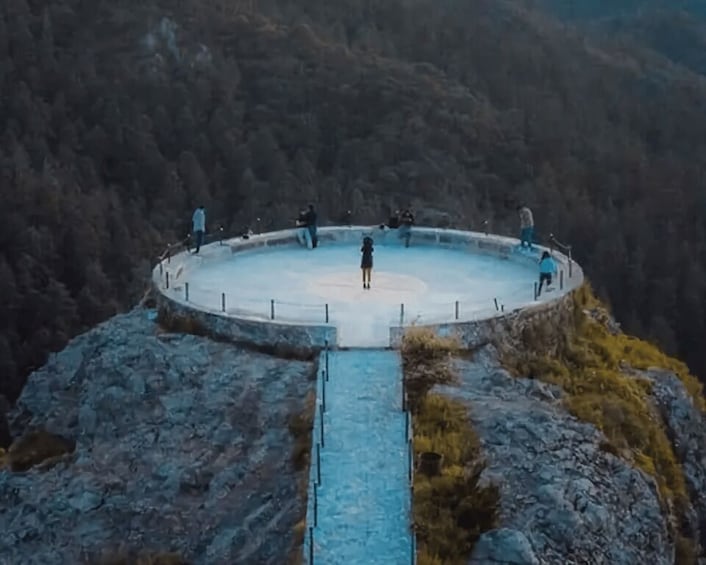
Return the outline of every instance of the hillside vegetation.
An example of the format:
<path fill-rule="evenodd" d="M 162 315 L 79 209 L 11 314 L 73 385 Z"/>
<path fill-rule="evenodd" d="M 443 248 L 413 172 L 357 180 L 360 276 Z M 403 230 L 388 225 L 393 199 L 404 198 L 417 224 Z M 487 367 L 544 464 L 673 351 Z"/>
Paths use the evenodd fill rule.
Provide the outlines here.
<path fill-rule="evenodd" d="M 516 230 L 515 203 L 526 200 L 535 210 L 540 238 L 552 233 L 574 245 L 575 253 L 628 331 L 656 340 L 671 354 L 680 355 L 697 375 L 706 376 L 706 353 L 700 345 L 706 329 L 706 191 L 703 186 L 706 169 L 706 86 L 701 77 L 641 49 L 601 47 L 549 17 L 506 1 L 418 0 L 365 1 L 339 0 L 224 2 L 219 0 L 151 1 L 8 0 L 0 8 L 0 184 L 0 393 L 15 399 L 28 372 L 43 363 L 48 352 L 61 348 L 69 337 L 133 303 L 143 293 L 148 267 L 166 243 L 184 236 L 193 206 L 207 206 L 209 228 L 288 227 L 298 206 L 315 200 L 325 221 L 341 221 L 350 209 L 356 222 L 378 222 L 391 207 L 413 203 L 424 223 L 476 228 L 487 218 L 494 231 Z"/>

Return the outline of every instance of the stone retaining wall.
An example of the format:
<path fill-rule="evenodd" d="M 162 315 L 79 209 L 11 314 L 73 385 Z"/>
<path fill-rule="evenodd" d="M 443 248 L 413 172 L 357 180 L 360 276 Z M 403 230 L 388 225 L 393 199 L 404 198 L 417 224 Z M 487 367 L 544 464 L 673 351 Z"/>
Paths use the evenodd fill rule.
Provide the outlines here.
<path fill-rule="evenodd" d="M 222 260 L 231 253 L 254 252 L 272 247 L 297 246 L 297 230 L 292 229 L 255 235 L 246 240 L 237 238 L 204 246 L 199 256 L 181 253 L 157 265 L 153 271 L 153 282 L 162 316 L 194 321 L 202 330 L 220 338 L 260 346 L 282 346 L 302 350 L 314 350 L 323 348 L 326 342 L 333 347 L 337 342 L 337 332 L 335 326 L 328 324 L 286 323 L 271 320 L 249 319 L 213 309 L 199 308 L 165 289 L 165 271 L 173 272 L 170 286 L 178 285 L 185 278 L 184 273 L 199 266 L 204 261 Z M 498 312 L 495 316 L 479 320 L 453 322 L 424 326 L 444 335 L 455 335 L 467 346 L 472 347 L 485 343 L 500 332 L 517 339 L 528 326 L 539 320 L 556 321 L 565 318 L 570 299 L 569 294 L 583 284 L 583 274 L 579 266 L 568 257 L 554 250 L 553 255 L 562 274 L 563 289 L 559 291 L 559 280 L 555 284 L 557 291 L 556 299 L 510 312 Z M 463 250 L 470 253 L 492 255 L 500 259 L 528 263 L 536 266 L 537 258 L 514 252 L 519 240 L 503 236 L 456 230 L 416 227 L 412 231 L 412 244 L 434 246 Z M 396 230 L 382 230 L 377 226 L 320 227 L 318 234 L 321 245 L 358 244 L 365 235 L 373 235 L 376 245 L 393 246 L 403 245 Z M 390 345 L 397 348 L 408 325 L 390 327 Z"/>

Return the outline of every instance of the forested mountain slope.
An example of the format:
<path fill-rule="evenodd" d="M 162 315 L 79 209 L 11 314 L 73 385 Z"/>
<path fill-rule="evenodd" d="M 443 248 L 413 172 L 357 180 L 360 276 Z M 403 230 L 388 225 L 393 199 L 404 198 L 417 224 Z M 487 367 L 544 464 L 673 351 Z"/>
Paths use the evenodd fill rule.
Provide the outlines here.
<path fill-rule="evenodd" d="M 706 81 L 643 50 L 607 50 L 549 18 L 502 1 L 402 0 L 386 2 L 339 0 L 232 2 L 186 0 L 180 3 L 64 0 L 10 0 L 0 7 L 0 288 L 0 393 L 15 398 L 29 369 L 42 363 L 47 351 L 61 347 L 68 337 L 134 302 L 143 291 L 147 268 L 166 243 L 184 235 L 193 205 L 206 204 L 210 227 L 241 228 L 262 217 L 262 228 L 287 227 L 298 206 L 316 200 L 325 219 L 339 222 L 350 208 L 357 222 L 379 222 L 389 207 L 413 203 L 424 221 L 479 228 L 485 218 L 496 231 L 516 230 L 515 203 L 523 199 L 534 208 L 541 237 L 551 232 L 575 245 L 575 254 L 628 330 L 658 340 L 668 352 L 680 354 L 700 376 L 706 376 L 706 354 L 700 347 L 706 316 L 706 236 L 704 174 L 706 170 Z"/>

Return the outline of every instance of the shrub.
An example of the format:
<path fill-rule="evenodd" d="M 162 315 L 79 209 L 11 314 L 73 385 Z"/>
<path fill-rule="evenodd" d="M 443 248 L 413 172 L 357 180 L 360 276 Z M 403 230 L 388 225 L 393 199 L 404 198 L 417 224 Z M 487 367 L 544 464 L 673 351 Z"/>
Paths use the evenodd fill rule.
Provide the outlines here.
<path fill-rule="evenodd" d="M 406 332 L 402 341 L 402 351 L 404 378 L 410 409 L 413 414 L 417 414 L 422 400 L 434 386 L 452 383 L 456 380 L 452 365 L 452 355 L 460 351 L 460 346 L 456 340 L 437 336 L 433 331 L 426 328 L 411 328 Z"/>
<path fill-rule="evenodd" d="M 423 399 L 414 421 L 414 450 L 416 455 L 426 451 L 433 451 L 441 454 L 445 460 L 441 475 L 429 477 L 419 473 L 415 474 L 413 507 L 414 527 L 419 544 L 418 562 L 430 564 L 442 563 L 450 565 L 466 563 L 476 541 L 482 533 L 497 526 L 499 492 L 496 486 L 482 486 L 478 483 L 485 464 L 480 455 L 479 441 L 470 424 L 465 407 L 460 403 L 441 396 L 430 394 Z"/>
<path fill-rule="evenodd" d="M 308 469 L 310 463 L 311 443 L 311 438 L 315 408 L 315 394 L 312 390 L 307 396 L 304 409 L 298 412 L 294 412 L 289 416 L 288 423 L 288 429 L 294 440 L 294 446 L 292 452 L 291 459 L 295 470 L 300 471 Z"/>
<path fill-rule="evenodd" d="M 111 554 L 103 556 L 91 562 L 97 565 L 190 565 L 190 562 L 175 553 L 122 552 L 115 554 Z"/>
<path fill-rule="evenodd" d="M 441 454 L 444 463 L 440 475 L 429 477 L 420 473 L 415 474 L 413 497 L 413 518 L 415 534 L 419 543 L 418 563 L 429 565 L 466 563 L 474 545 L 480 534 L 496 526 L 499 492 L 495 486 L 479 486 L 479 480 L 485 465 L 480 456 L 480 443 L 470 424 L 466 408 L 459 402 L 429 392 L 435 385 L 448 384 L 457 381 L 453 365 L 453 356 L 460 353 L 459 344 L 453 339 L 438 337 L 429 329 L 415 328 L 406 332 L 402 345 L 402 352 L 405 384 L 409 402 L 409 408 L 413 416 L 414 436 L 413 441 L 415 457 L 424 452 L 435 452 Z"/>
<path fill-rule="evenodd" d="M 6 464 L 13 471 L 18 472 L 25 471 L 44 462 L 51 462 L 65 454 L 74 452 L 75 446 L 74 441 L 41 429 L 27 433 L 12 444 L 4 457 Z"/>
<path fill-rule="evenodd" d="M 302 506 L 305 510 L 308 497 L 309 471 L 311 459 L 311 453 L 312 435 L 316 403 L 316 394 L 313 390 L 308 393 L 304 404 L 304 408 L 299 411 L 293 411 L 288 418 L 288 429 L 294 440 L 291 456 L 291 461 L 294 468 L 299 474 L 297 487 L 300 496 L 303 500 Z M 306 530 L 306 509 L 303 514 L 293 529 L 293 540 L 289 555 L 289 564 L 298 565 L 302 561 L 301 550 Z M 317 373 L 316 366 L 313 373 L 315 378 Z"/>
<path fill-rule="evenodd" d="M 166 330 L 171 332 L 178 333 L 190 334 L 203 337 L 208 336 L 210 333 L 203 323 L 193 317 L 176 314 L 165 308 L 160 308 L 158 312 L 157 321 L 160 326 Z"/>

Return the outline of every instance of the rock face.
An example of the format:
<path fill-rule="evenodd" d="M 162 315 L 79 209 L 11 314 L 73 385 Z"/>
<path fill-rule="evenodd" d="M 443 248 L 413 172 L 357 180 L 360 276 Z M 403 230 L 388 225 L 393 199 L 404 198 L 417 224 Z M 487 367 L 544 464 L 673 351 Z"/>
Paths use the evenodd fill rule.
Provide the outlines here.
<path fill-rule="evenodd" d="M 534 380 L 513 378 L 496 364 L 491 349 L 487 348 L 472 361 L 459 361 L 461 387 L 446 387 L 442 390 L 467 404 L 488 462 L 483 478 L 498 484 L 501 494 L 501 529 L 488 532 L 481 537 L 470 561 L 474 564 L 604 564 L 629 563 L 672 564 L 674 551 L 658 499 L 656 483 L 651 478 L 619 458 L 600 449 L 602 435 L 592 426 L 576 420 L 560 405 L 561 391 L 557 388 Z"/>
<path fill-rule="evenodd" d="M 306 509 L 297 487 L 298 477 L 290 462 L 294 442 L 287 425 L 290 414 L 303 410 L 308 392 L 313 390 L 313 364 L 280 360 L 195 336 L 161 333 L 143 309 L 115 318 L 79 337 L 31 377 L 11 417 L 12 432 L 41 427 L 76 441 L 75 452 L 47 469 L 34 468 L 24 473 L 0 472 L 0 529 L 4 540 L 0 547 L 0 563 L 51 564 L 80 563 L 87 556 L 116 547 L 178 552 L 194 563 L 285 563 L 293 541 L 293 529 Z"/>
<path fill-rule="evenodd" d="M 653 383 L 652 395 L 667 427 L 678 458 L 682 466 L 696 516 L 696 523 L 692 525 L 695 536 L 700 542 L 702 548 L 706 548 L 706 480 L 706 419 L 693 402 L 691 397 L 677 376 L 662 370 L 655 369 L 641 372 L 639 375 L 648 379 Z M 706 558 L 700 561 L 706 563 Z"/>

